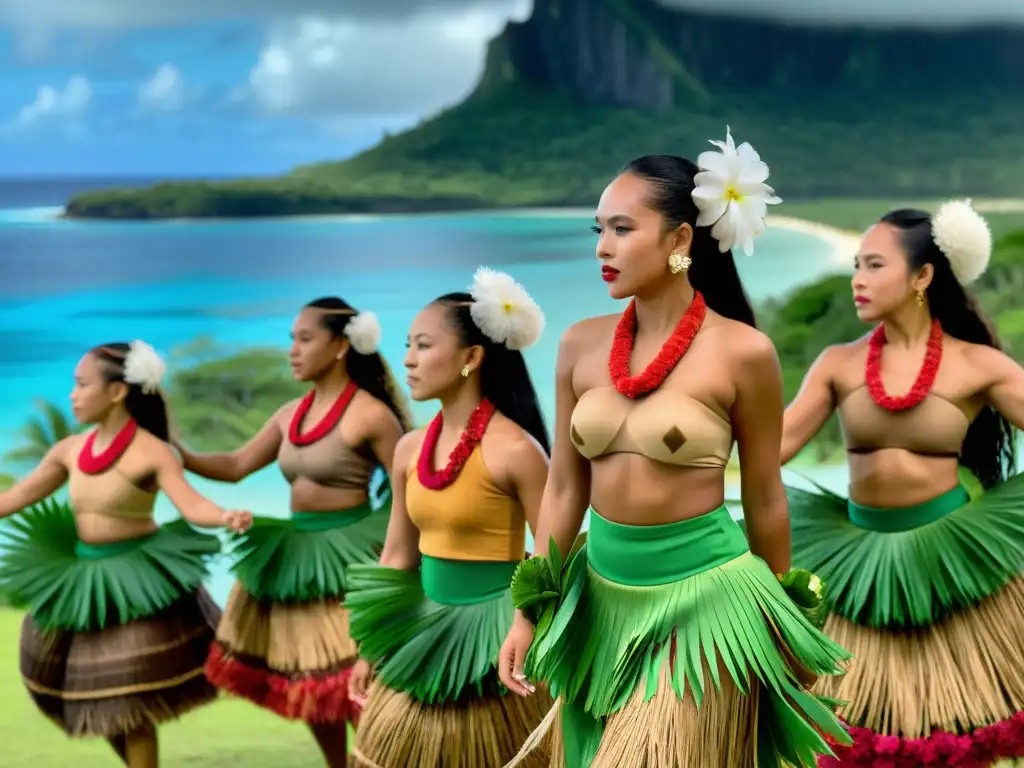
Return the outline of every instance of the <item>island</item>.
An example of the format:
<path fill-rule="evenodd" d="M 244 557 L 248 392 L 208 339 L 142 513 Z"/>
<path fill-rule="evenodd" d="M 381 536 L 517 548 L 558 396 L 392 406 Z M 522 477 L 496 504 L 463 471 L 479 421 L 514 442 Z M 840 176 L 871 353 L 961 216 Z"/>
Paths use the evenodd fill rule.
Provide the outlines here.
<path fill-rule="evenodd" d="M 80 219 L 152 219 L 382 213 L 592 205 L 609 178 L 631 158 L 652 153 L 695 155 L 708 148 L 708 139 L 724 139 L 727 124 L 739 141 L 751 141 L 770 164 L 779 192 L 787 202 L 825 198 L 933 197 L 968 194 L 979 198 L 1020 195 L 1019 161 L 1024 155 L 1024 106 L 1018 80 L 1024 53 L 1024 28 L 980 28 L 957 30 L 897 29 L 801 25 L 753 17 L 667 8 L 651 0 L 536 0 L 530 19 L 508 25 L 489 45 L 485 68 L 475 91 L 463 102 L 349 159 L 300 167 L 278 178 L 163 183 L 144 189 L 92 191 L 75 196 L 66 204 L 65 217 Z"/>

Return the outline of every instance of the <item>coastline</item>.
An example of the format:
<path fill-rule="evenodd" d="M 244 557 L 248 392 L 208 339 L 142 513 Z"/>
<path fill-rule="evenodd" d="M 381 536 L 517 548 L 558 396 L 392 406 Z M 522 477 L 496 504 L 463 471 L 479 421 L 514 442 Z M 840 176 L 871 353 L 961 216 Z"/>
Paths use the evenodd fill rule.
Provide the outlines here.
<path fill-rule="evenodd" d="M 802 233 L 822 240 L 830 246 L 834 263 L 849 268 L 858 249 L 861 237 L 858 233 L 815 221 L 790 216 L 769 214 L 766 220 L 767 226 Z"/>
<path fill-rule="evenodd" d="M 525 206 L 519 207 L 479 208 L 466 210 L 418 211 L 395 213 L 363 213 L 303 214 L 257 217 L 191 217 L 135 220 L 139 223 L 214 224 L 236 224 L 249 221 L 285 220 L 291 222 L 308 222 L 313 223 L 335 221 L 355 222 L 387 217 L 479 216 L 494 215 L 564 218 L 590 218 L 594 209 L 576 206 L 557 206 L 547 207 Z M 836 265 L 848 265 L 859 246 L 860 234 L 821 222 L 792 216 L 769 214 L 766 219 L 767 226 L 796 232 L 817 238 L 828 244 Z M 33 220 L 76 222 L 125 221 L 117 219 L 67 217 L 64 206 L 34 208 L 38 215 Z M 1024 209 L 1024 200 L 992 200 L 978 203 L 978 210 L 1008 211 Z"/>

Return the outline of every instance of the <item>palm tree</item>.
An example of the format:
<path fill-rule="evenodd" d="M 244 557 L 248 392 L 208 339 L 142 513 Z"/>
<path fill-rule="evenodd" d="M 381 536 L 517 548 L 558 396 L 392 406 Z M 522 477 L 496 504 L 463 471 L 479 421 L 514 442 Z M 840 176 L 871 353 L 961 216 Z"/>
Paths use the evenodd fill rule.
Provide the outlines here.
<path fill-rule="evenodd" d="M 3 458 L 4 462 L 15 464 L 36 464 L 40 462 L 53 445 L 77 431 L 73 423 L 57 405 L 39 399 L 36 404 L 40 414 L 29 418 L 21 431 L 23 444 L 7 452 Z"/>
<path fill-rule="evenodd" d="M 0 473 L 0 491 L 6 490 L 13 486 L 17 479 L 13 475 L 5 473 Z"/>

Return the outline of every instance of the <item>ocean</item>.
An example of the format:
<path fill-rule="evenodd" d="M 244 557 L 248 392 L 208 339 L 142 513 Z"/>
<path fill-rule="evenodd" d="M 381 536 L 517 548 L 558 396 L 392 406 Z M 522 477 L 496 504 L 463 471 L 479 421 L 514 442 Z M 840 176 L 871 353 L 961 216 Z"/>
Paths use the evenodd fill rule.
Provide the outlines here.
<path fill-rule="evenodd" d="M 0 181 L 0 377 L 3 382 L 4 408 L 0 410 L 0 455 L 18 442 L 18 433 L 40 398 L 66 405 L 75 363 L 86 350 L 99 343 L 142 338 L 164 354 L 202 335 L 228 345 L 280 345 L 284 359 L 292 317 L 305 302 L 323 295 L 340 295 L 358 308 L 377 312 L 383 328 L 382 353 L 400 373 L 406 332 L 416 312 L 438 295 L 467 287 L 477 266 L 484 265 L 507 271 L 527 287 L 546 313 L 546 334 L 526 355 L 547 420 L 554 418 L 553 376 L 558 340 L 568 326 L 586 316 L 620 310 L 622 305 L 608 298 L 595 258 L 589 211 L 528 211 L 452 214 L 326 217 L 248 221 L 74 222 L 55 218 L 67 196 L 83 189 L 145 183 L 144 179 Z M 824 275 L 844 270 L 826 242 L 807 234 L 775 228 L 759 239 L 754 256 L 737 255 L 739 272 L 753 302 L 780 295 Z M 252 509 L 255 514 L 286 515 L 289 489 L 273 466 L 234 486 L 192 478 L 197 488 L 222 506 Z M 845 469 L 825 467 L 810 472 L 829 487 L 843 488 Z M 222 568 L 211 578 L 210 591 L 223 602 L 231 582 Z M 435 403 L 413 404 L 417 421 L 427 421 L 436 410 Z M 157 509 L 162 520 L 177 514 L 162 496 Z M 19 472 L 26 468 L 0 467 L 0 471 Z"/>

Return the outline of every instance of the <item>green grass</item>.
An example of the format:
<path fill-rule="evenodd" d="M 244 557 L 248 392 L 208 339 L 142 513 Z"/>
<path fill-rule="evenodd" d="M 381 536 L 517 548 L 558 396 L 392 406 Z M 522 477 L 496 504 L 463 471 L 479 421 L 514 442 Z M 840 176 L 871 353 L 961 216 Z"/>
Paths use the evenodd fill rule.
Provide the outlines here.
<path fill-rule="evenodd" d="M 180 721 L 168 724 L 160 729 L 161 767 L 218 768 L 232 766 L 251 768 L 323 768 L 323 760 L 312 736 L 304 725 L 287 721 L 244 701 L 225 699 L 191 712 Z M 18 671 L 19 637 L 22 612 L 0 608 L 0 702 L 0 742 L 3 753 L 0 763 L 5 768 L 54 768 L 73 765 L 77 768 L 110 768 L 120 763 L 105 742 L 98 740 L 71 740 L 39 713 L 25 691 Z"/>

